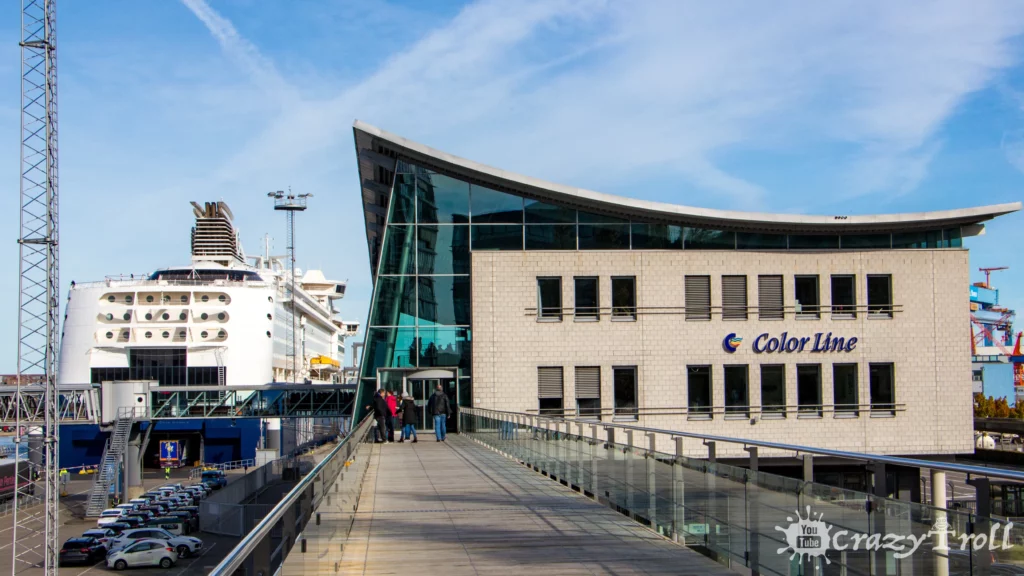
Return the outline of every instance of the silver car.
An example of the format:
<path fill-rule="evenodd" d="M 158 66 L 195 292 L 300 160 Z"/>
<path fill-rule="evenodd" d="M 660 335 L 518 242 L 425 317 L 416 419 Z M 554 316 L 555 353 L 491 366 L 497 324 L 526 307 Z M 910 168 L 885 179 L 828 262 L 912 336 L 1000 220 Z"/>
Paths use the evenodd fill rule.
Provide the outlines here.
<path fill-rule="evenodd" d="M 125 547 L 137 540 L 144 539 L 152 539 L 164 541 L 177 552 L 179 558 L 186 558 L 201 552 L 203 547 L 203 542 L 198 538 L 190 536 L 176 536 L 159 527 L 144 527 L 125 531 L 108 543 L 108 549 L 117 550 Z"/>
<path fill-rule="evenodd" d="M 129 567 L 144 566 L 159 566 L 165 569 L 169 569 L 174 565 L 178 558 L 177 552 L 167 542 L 155 539 L 142 539 L 134 542 L 123 548 L 109 552 L 106 559 L 106 567 L 121 570 Z"/>

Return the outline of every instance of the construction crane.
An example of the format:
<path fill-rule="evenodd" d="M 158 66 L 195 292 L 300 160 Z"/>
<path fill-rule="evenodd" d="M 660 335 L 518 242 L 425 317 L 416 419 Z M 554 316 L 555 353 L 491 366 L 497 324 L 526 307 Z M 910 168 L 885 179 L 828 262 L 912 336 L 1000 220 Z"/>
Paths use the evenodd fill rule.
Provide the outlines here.
<path fill-rule="evenodd" d="M 986 275 L 985 276 L 984 288 L 991 289 L 990 280 L 990 272 L 997 271 L 1006 270 L 1010 268 L 1007 266 L 1001 266 L 999 267 L 984 267 L 978 269 L 982 272 Z"/>
<path fill-rule="evenodd" d="M 46 576 L 56 576 L 58 568 L 58 434 L 57 360 L 60 332 L 58 257 L 58 164 L 56 0 L 22 0 L 21 43 L 21 126 L 18 347 L 17 364 L 17 394 L 20 401 L 25 385 L 41 378 L 43 386 L 43 427 L 23 425 L 19 414 L 15 435 L 16 474 L 11 553 L 11 574 L 32 567 L 42 567 Z M 25 509 L 38 504 L 40 497 L 43 505 L 41 514 Z M 28 462 L 24 462 L 22 452 L 27 447 Z"/>

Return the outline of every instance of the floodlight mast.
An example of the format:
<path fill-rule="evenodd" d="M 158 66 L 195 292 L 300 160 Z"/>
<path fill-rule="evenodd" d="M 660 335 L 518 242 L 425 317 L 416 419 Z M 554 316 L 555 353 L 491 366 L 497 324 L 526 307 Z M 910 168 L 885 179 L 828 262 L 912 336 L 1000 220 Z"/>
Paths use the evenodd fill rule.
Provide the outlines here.
<path fill-rule="evenodd" d="M 291 345 L 291 377 L 292 383 L 298 383 L 299 362 L 298 341 L 298 308 L 296 302 L 296 286 L 297 282 L 295 248 L 295 213 L 305 211 L 307 207 L 307 201 L 313 194 L 294 194 L 290 191 L 278 191 L 268 192 L 268 197 L 274 198 L 274 210 L 286 212 L 289 239 L 288 254 L 291 269 L 289 290 L 291 315 L 290 335 Z"/>

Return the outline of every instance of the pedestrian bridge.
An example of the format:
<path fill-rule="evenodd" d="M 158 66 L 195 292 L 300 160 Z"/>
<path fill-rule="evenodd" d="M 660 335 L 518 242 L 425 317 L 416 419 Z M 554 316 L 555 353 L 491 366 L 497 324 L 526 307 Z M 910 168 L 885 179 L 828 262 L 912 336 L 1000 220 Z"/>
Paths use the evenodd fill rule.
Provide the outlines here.
<path fill-rule="evenodd" d="M 1004 574 L 1012 560 L 986 548 L 959 550 L 959 535 L 996 535 L 1012 543 L 1024 541 L 1024 534 L 996 518 L 849 491 L 758 471 L 758 453 L 799 452 L 805 456 L 841 454 L 833 451 L 647 429 L 615 423 L 577 421 L 461 408 L 458 434 L 439 444 L 427 433 L 415 444 L 372 444 L 371 421 L 365 420 L 311 473 L 210 573 L 219 576 L 234 574 L 501 574 L 531 572 L 546 574 Z M 842 453 L 846 458 L 867 461 L 883 479 L 885 464 L 926 463 L 937 481 L 934 497 L 944 502 L 944 471 L 963 468 L 976 475 L 1024 480 L 1023 473 L 863 454 Z M 718 463 L 714 446 L 733 441 L 751 450 L 747 468 Z M 920 542 L 914 553 L 901 557 L 897 545 L 869 547 L 869 535 L 895 535 L 902 546 Z M 694 443 L 708 449 L 706 458 L 683 456 Z M 817 540 L 798 535 L 801 526 L 821 529 Z M 657 450 L 668 443 L 675 451 Z"/>

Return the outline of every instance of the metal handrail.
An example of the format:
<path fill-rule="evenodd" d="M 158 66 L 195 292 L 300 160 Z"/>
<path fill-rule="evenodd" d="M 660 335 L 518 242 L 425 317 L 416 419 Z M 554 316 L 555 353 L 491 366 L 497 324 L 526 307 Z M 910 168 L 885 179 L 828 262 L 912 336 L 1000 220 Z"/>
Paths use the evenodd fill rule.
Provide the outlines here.
<path fill-rule="evenodd" d="M 747 417 L 783 415 L 805 415 L 822 413 L 829 414 L 834 413 L 839 415 L 857 412 L 871 413 L 876 417 L 885 413 L 902 412 L 908 410 L 905 403 L 860 404 L 772 405 L 739 405 L 735 406 L 713 405 L 705 407 L 645 407 L 617 408 L 604 406 L 590 409 L 577 406 L 551 409 L 532 408 L 525 410 L 527 414 L 549 417 L 558 417 L 559 413 L 584 419 L 590 416 L 662 416 L 687 416 L 691 419 L 702 420 L 696 417 L 718 415 Z M 588 398 L 577 398 L 581 400 Z"/>
<path fill-rule="evenodd" d="M 356 441 L 369 430 L 370 424 L 374 421 L 368 415 L 356 428 L 354 432 L 345 438 L 320 462 L 293 487 L 247 535 L 226 555 L 222 561 L 209 572 L 207 576 L 226 576 L 233 575 L 246 559 L 284 516 L 287 509 L 295 503 L 306 489 L 315 481 L 317 476 L 326 466 L 332 462 L 336 455 L 352 441 Z M 330 484 L 325 484 L 325 492 L 333 482 L 332 478 Z"/>
<path fill-rule="evenodd" d="M 741 444 L 745 447 L 765 448 L 819 456 L 826 456 L 844 459 L 963 473 L 964 474 L 1024 482 L 1024 472 L 978 466 L 958 464 L 902 457 L 853 452 L 774 442 L 654 428 L 617 423 L 596 422 L 592 420 L 565 418 L 553 418 L 531 414 L 476 408 L 462 407 L 459 411 L 471 415 L 481 415 L 485 416 L 489 413 L 530 418 L 553 423 L 570 422 L 608 429 L 619 429 L 696 439 L 708 442 L 719 442 Z"/>

